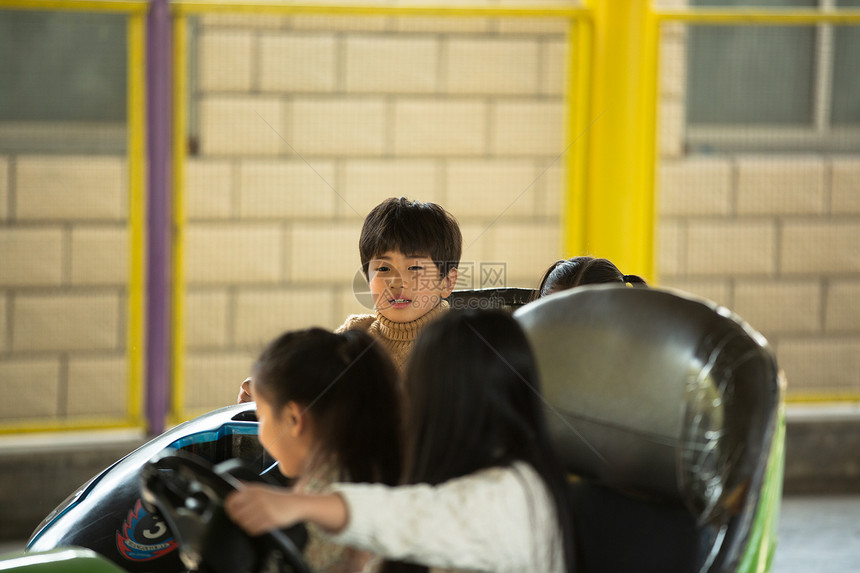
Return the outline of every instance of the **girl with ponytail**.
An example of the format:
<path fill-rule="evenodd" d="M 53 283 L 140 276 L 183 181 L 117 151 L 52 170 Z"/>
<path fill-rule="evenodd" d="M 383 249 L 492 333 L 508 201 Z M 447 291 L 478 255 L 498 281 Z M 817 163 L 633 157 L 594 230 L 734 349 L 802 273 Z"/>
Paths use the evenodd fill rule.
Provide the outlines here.
<path fill-rule="evenodd" d="M 590 284 L 600 284 L 615 283 L 641 287 L 647 286 L 646 281 L 638 275 L 627 275 L 622 273 L 617 266 L 607 259 L 587 256 L 581 256 L 557 261 L 545 271 L 535 294 L 535 299 L 567 289 Z"/>
<path fill-rule="evenodd" d="M 399 390 L 397 371 L 384 349 L 363 331 L 349 331 L 337 334 L 317 328 L 284 333 L 266 347 L 253 368 L 251 379 L 252 396 L 256 402 L 260 442 L 278 462 L 281 473 L 296 480 L 293 491 L 309 493 L 321 491 L 334 482 L 375 482 L 393 484 L 398 481 L 401 467 Z M 315 573 L 359 572 L 369 558 L 369 554 L 331 543 L 310 525 L 304 557 Z"/>

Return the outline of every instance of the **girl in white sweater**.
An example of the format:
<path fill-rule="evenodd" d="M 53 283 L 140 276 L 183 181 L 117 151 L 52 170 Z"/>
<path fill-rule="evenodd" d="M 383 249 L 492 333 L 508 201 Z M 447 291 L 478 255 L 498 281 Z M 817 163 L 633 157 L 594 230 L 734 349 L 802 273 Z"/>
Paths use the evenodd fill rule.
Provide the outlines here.
<path fill-rule="evenodd" d="M 360 548 L 395 561 L 382 564 L 382 571 L 466 569 L 470 571 L 556 573 L 574 571 L 573 528 L 569 513 L 565 476 L 549 444 L 535 363 L 525 335 L 511 315 L 502 311 L 451 311 L 430 325 L 420 335 L 407 364 L 405 380 L 405 467 L 401 486 L 393 487 L 377 484 L 334 484 L 327 493 L 313 495 L 292 493 L 282 489 L 251 485 L 227 497 L 226 511 L 242 528 L 254 535 L 299 522 L 312 522 L 331 534 L 333 541 Z"/>

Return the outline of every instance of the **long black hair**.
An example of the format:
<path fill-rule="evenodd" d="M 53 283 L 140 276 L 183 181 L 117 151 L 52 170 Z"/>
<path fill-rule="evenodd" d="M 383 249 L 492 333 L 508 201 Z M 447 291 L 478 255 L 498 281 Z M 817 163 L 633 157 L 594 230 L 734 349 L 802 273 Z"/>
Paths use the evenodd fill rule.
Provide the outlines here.
<path fill-rule="evenodd" d="M 404 394 L 405 446 L 403 483 L 423 483 L 436 484 L 490 467 L 507 466 L 518 460 L 531 465 L 543 480 L 555 505 L 566 568 L 570 572 L 574 563 L 573 530 L 568 501 L 566 477 L 550 443 L 535 361 L 524 332 L 512 316 L 504 311 L 451 311 L 425 328 L 416 341 L 406 366 Z M 386 564 L 384 571 L 422 570 L 421 567 Z"/>
<path fill-rule="evenodd" d="M 270 343 L 259 356 L 253 372 L 254 392 L 260 392 L 278 413 L 291 400 L 301 405 L 312 417 L 317 445 L 313 460 L 332 462 L 339 472 L 337 479 L 358 482 L 378 482 L 394 485 L 399 481 L 401 466 L 401 414 L 397 372 L 389 357 L 366 332 L 352 330 L 337 334 L 318 328 L 286 332 Z"/>

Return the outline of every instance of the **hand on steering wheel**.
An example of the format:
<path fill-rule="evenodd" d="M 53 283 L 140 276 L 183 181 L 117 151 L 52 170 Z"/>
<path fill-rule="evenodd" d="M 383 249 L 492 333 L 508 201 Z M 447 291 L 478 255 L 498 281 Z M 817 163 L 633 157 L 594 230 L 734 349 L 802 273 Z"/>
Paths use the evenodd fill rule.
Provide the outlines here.
<path fill-rule="evenodd" d="M 191 570 L 218 573 L 277 571 L 281 573 L 310 573 L 295 544 L 282 531 L 272 531 L 257 537 L 250 537 L 227 517 L 223 505 L 227 494 L 242 487 L 241 482 L 229 475 L 220 474 L 207 462 L 189 453 L 176 450 L 167 450 L 145 464 L 141 472 L 142 496 L 145 502 L 157 508 L 175 536 L 183 564 Z"/>

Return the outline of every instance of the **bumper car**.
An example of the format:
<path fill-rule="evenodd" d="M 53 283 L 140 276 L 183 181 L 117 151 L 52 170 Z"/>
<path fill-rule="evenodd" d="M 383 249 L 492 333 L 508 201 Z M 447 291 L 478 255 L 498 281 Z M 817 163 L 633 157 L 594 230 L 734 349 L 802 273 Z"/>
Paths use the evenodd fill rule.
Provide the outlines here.
<path fill-rule="evenodd" d="M 481 291 L 457 292 L 459 302 L 467 308 L 500 307 L 511 309 L 529 337 L 536 354 L 554 442 L 571 478 L 571 501 L 576 519 L 578 572 L 763 573 L 769 571 L 774 552 L 783 472 L 784 442 L 783 384 L 773 353 L 762 336 L 725 308 L 678 292 L 595 285 L 561 292 L 530 303 L 524 293 Z M 259 444 L 253 403 L 221 408 L 160 435 L 97 475 L 56 508 L 33 533 L 25 554 L 0 563 L 0 571 L 103 571 L 108 572 L 255 571 L 307 572 L 300 555 L 305 532 L 300 528 L 249 539 L 224 516 L 222 498 L 241 480 L 276 480 L 281 474 Z"/>

